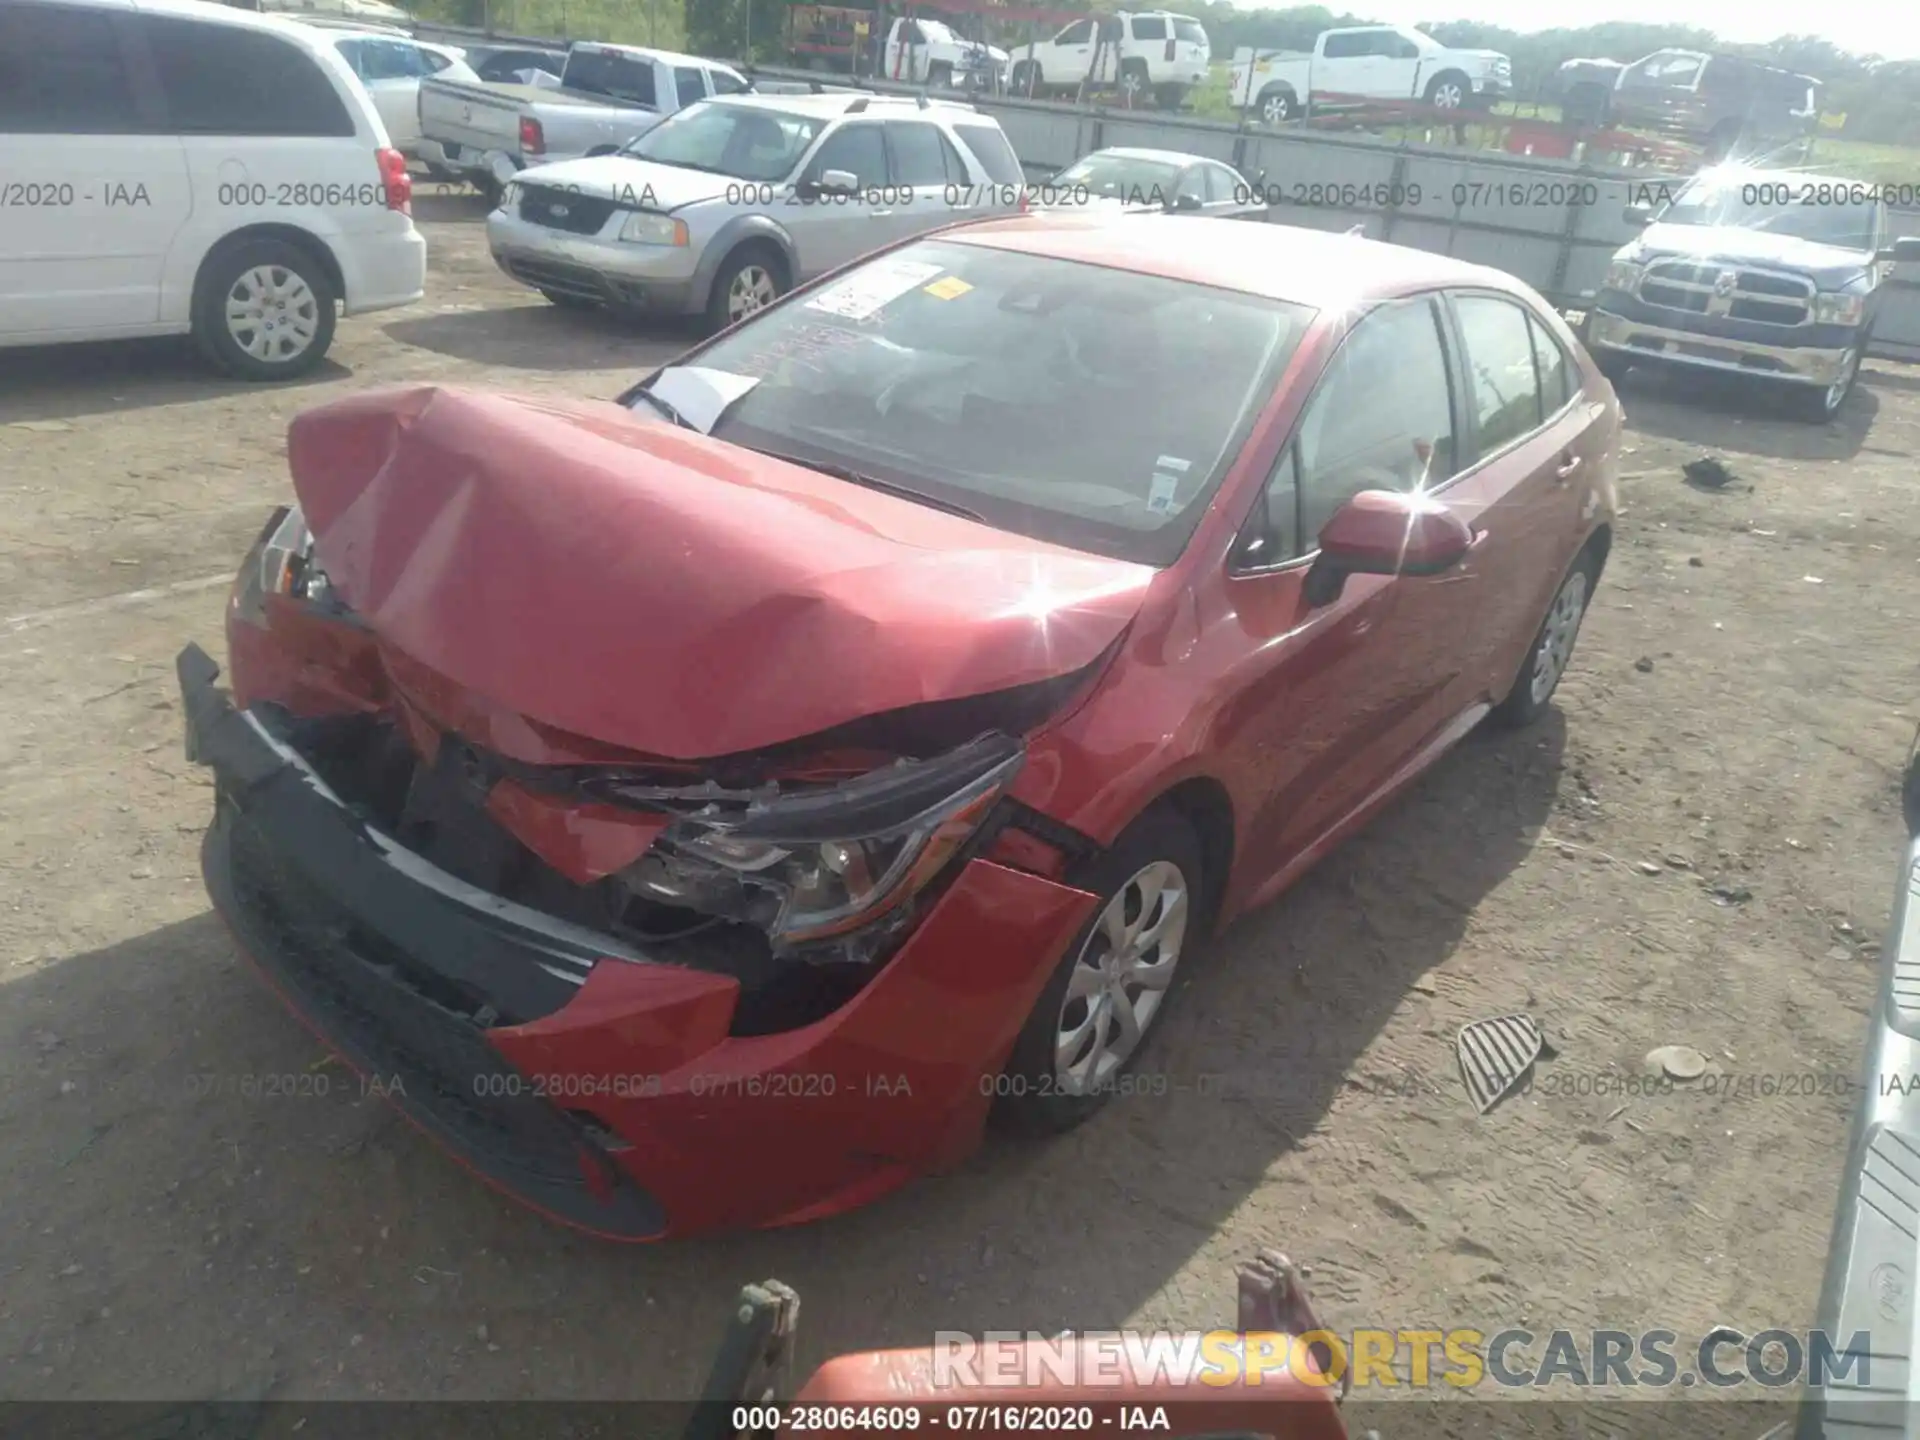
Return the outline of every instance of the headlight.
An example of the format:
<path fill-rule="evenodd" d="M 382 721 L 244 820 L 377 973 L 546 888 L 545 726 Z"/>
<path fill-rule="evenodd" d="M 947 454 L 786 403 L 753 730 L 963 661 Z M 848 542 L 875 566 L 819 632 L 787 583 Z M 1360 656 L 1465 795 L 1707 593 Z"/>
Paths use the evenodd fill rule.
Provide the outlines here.
<path fill-rule="evenodd" d="M 1854 291 L 1820 293 L 1815 297 L 1814 316 L 1818 323 L 1857 327 L 1864 320 L 1865 294 Z"/>
<path fill-rule="evenodd" d="M 684 247 L 689 244 L 688 229 L 684 222 L 662 214 L 640 211 L 629 215 L 619 230 L 619 239 L 624 242 L 639 244 Z"/>
<path fill-rule="evenodd" d="M 232 591 L 231 604 L 237 618 L 262 627 L 267 623 L 266 596 L 285 595 L 307 600 L 323 600 L 329 592 L 329 582 L 313 558 L 313 541 L 298 507 L 284 507 L 275 511 L 244 561 Z"/>
<path fill-rule="evenodd" d="M 1617 257 L 1609 263 L 1603 283 L 1603 289 L 1630 292 L 1635 292 L 1643 270 L 1643 264 L 1638 257 Z"/>
<path fill-rule="evenodd" d="M 675 820 L 645 858 L 618 877 L 627 889 L 645 899 L 752 923 L 767 931 L 775 954 L 860 931 L 890 916 L 904 916 L 906 903 L 936 878 L 977 830 L 1019 769 L 1025 750 L 1008 736 L 990 735 L 930 761 L 905 762 L 846 783 L 754 804 L 733 815 L 704 812 Z M 870 958 L 871 950 L 848 946 L 850 958 Z"/>
<path fill-rule="evenodd" d="M 498 210 L 509 213 L 517 213 L 521 194 L 521 185 L 516 180 L 502 186 Z"/>

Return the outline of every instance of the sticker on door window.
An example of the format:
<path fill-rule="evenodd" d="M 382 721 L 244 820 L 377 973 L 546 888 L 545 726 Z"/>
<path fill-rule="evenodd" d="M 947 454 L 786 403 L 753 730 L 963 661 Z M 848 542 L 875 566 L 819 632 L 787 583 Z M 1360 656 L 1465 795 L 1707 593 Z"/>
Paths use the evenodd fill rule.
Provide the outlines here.
<path fill-rule="evenodd" d="M 940 274 L 943 266 L 923 262 L 897 261 L 873 265 L 837 283 L 807 302 L 807 308 L 857 321 L 865 320 L 875 315 L 888 304 L 913 289 L 923 286 Z"/>

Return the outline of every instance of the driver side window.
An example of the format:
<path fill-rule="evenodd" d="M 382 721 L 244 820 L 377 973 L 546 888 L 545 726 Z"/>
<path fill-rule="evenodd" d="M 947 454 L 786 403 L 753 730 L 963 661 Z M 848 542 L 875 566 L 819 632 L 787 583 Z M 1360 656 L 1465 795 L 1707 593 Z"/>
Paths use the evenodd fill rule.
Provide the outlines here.
<path fill-rule="evenodd" d="M 807 178 L 817 182 L 828 170 L 852 172 L 861 188 L 886 185 L 888 178 L 886 152 L 880 124 L 863 123 L 846 126 L 829 137 L 822 146 L 807 169 Z"/>
<path fill-rule="evenodd" d="M 1057 45 L 1078 45 L 1090 43 L 1092 37 L 1093 23 L 1087 20 L 1082 20 L 1069 25 L 1056 36 L 1053 43 Z"/>

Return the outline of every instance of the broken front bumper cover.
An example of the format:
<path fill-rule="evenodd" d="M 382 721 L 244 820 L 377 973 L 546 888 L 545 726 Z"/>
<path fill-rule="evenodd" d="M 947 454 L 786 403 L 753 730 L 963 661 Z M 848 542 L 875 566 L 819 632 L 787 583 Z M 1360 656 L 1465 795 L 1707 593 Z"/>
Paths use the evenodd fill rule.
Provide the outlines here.
<path fill-rule="evenodd" d="M 211 897 L 245 951 L 292 1010 L 360 1073 L 376 1080 L 404 1115 L 489 1181 L 556 1219 L 632 1239 L 652 1238 L 666 1228 L 659 1205 L 623 1173 L 593 1132 L 540 1095 L 488 1042 L 483 1021 L 460 1011 L 462 997 L 524 1018 L 552 1013 L 576 995 L 594 963 L 619 947 L 468 887 L 360 823 L 304 761 L 255 714 L 238 712 L 214 684 L 219 667 L 192 645 L 177 660 L 187 727 L 187 758 L 211 766 L 219 780 L 215 816 L 203 843 L 202 866 Z"/>
<path fill-rule="evenodd" d="M 514 904 L 441 871 L 358 817 L 278 732 L 275 710 L 239 711 L 216 685 L 218 665 L 192 645 L 178 659 L 190 757 L 215 770 L 218 802 L 202 853 L 209 892 L 242 946 L 292 1011 L 434 1139 L 491 1184 L 554 1219 L 611 1239 L 644 1240 L 717 1229 L 797 1223 L 862 1205 L 920 1173 L 954 1164 L 977 1146 L 990 1102 L 990 1085 L 1048 973 L 1097 903 L 1087 892 L 978 858 L 969 861 L 868 986 L 835 1012 L 800 1029 L 752 1036 L 729 1033 L 742 989 L 734 977 L 654 961 L 613 939 Z"/>

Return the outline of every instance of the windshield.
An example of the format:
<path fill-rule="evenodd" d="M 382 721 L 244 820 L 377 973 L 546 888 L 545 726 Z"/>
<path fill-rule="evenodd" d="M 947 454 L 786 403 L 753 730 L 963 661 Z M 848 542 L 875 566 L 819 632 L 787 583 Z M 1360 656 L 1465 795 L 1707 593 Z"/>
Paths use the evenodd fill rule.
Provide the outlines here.
<path fill-rule="evenodd" d="M 1871 249 L 1877 221 L 1872 201 L 1848 198 L 1849 190 L 1857 197 L 1874 188 L 1858 182 L 1715 178 L 1692 181 L 1671 203 L 1653 217 L 1656 223 L 1695 226 L 1723 226 L 1770 233 L 1858 251 Z"/>
<path fill-rule="evenodd" d="M 1083 188 L 1093 197 L 1114 199 L 1131 204 L 1165 205 L 1174 197 L 1184 167 L 1173 163 L 1106 153 L 1097 153 L 1086 157 L 1057 176 L 1052 183 L 1056 187 Z"/>
<path fill-rule="evenodd" d="M 925 241 L 868 261 L 832 284 L 756 318 L 687 358 L 687 364 L 731 379 L 732 398 L 709 432 L 734 444 L 868 477 L 880 488 L 911 491 L 937 506 L 971 512 L 999 528 L 1108 557 L 1164 566 L 1178 557 L 1312 316 L 1305 308 L 1188 282 L 950 241 Z M 635 397 L 633 411 L 659 420 L 659 408 Z"/>
<path fill-rule="evenodd" d="M 701 102 L 679 112 L 627 145 L 622 153 L 639 159 L 763 182 L 783 179 L 792 171 L 825 122 L 818 119 L 746 105 Z"/>

